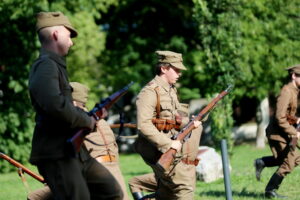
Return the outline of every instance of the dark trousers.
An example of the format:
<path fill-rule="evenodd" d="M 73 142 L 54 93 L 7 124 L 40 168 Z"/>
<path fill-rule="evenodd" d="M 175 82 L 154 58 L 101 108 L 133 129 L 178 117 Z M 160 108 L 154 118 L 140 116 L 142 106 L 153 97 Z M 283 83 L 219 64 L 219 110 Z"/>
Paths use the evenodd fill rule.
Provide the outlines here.
<path fill-rule="evenodd" d="M 56 200 L 87 200 L 91 199 L 93 200 L 104 199 L 114 199 L 112 200 L 122 199 L 123 195 L 120 186 L 113 176 L 109 172 L 106 168 L 96 161 L 95 159 L 91 158 L 83 162 L 82 162 L 77 158 L 64 158 L 64 159 L 49 161 L 44 161 L 37 164 L 38 169 L 40 173 L 45 179 L 50 188 L 53 193 Z"/>

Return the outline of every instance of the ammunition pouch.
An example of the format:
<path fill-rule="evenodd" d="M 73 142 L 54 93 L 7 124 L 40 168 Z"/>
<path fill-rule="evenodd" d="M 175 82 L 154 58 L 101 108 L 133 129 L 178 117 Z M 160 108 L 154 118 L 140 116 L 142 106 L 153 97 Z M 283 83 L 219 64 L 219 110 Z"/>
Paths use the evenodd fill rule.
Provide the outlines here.
<path fill-rule="evenodd" d="M 170 131 L 171 129 L 180 130 L 181 121 L 177 120 L 179 121 L 166 119 L 160 119 L 154 118 L 153 117 L 152 122 L 159 131 Z"/>

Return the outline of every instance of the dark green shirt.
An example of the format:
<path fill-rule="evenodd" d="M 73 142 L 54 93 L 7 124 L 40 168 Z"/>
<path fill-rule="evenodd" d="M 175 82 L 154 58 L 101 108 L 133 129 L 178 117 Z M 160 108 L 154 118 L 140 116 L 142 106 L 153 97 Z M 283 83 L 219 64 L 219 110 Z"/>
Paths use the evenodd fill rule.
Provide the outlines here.
<path fill-rule="evenodd" d="M 74 129 L 84 127 L 89 127 L 91 123 L 89 116 L 81 110 L 75 107 L 72 102 L 72 97 L 71 95 L 72 89 L 69 84 L 65 58 L 47 50 L 41 49 L 39 58 L 36 60 L 32 66 L 29 77 L 29 89 L 31 101 L 36 113 L 36 123 L 32 143 L 32 148 L 30 160 L 33 163 L 47 159 L 57 159 L 69 156 L 70 150 L 66 144 L 67 139 L 71 137 L 74 133 Z"/>

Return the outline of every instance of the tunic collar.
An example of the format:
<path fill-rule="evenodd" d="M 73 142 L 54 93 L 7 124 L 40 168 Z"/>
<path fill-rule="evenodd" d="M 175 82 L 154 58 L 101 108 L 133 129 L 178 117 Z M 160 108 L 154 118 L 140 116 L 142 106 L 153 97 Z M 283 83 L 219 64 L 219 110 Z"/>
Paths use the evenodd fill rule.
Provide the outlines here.
<path fill-rule="evenodd" d="M 164 79 L 157 75 L 156 75 L 154 79 L 161 87 L 167 91 L 169 91 L 172 87 L 173 89 L 174 85 L 171 85 L 164 80 Z"/>
<path fill-rule="evenodd" d="M 292 81 L 287 85 L 296 93 L 299 93 L 299 88 L 298 88 L 294 85 Z"/>
<path fill-rule="evenodd" d="M 63 67 L 66 68 L 66 58 L 63 56 L 61 56 L 57 54 L 54 52 L 47 50 L 43 48 L 42 47 L 40 51 L 40 55 L 41 59 L 43 57 L 48 57 L 53 60 L 59 64 Z"/>

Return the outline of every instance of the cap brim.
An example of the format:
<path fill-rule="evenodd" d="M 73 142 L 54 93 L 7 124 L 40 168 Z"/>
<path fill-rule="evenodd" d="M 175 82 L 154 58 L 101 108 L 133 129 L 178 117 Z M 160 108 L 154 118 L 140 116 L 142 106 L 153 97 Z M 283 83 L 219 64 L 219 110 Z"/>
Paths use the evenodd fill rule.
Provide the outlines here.
<path fill-rule="evenodd" d="M 75 30 L 72 26 L 66 25 L 64 25 L 71 33 L 70 37 L 72 38 L 77 37 L 78 33 L 77 34 L 76 28 Z"/>
<path fill-rule="evenodd" d="M 178 69 L 183 70 L 187 70 L 187 68 L 180 62 L 181 63 L 177 62 L 179 63 L 170 63 L 171 65 Z"/>

